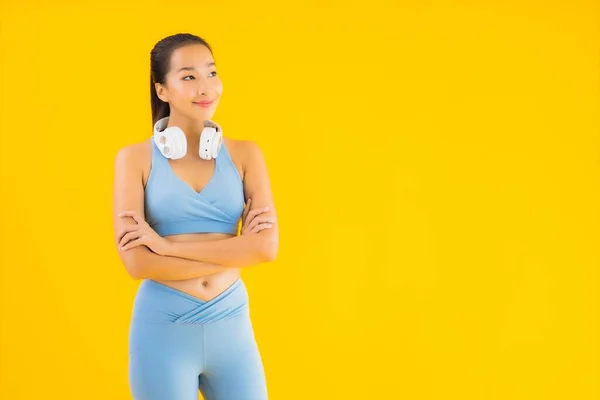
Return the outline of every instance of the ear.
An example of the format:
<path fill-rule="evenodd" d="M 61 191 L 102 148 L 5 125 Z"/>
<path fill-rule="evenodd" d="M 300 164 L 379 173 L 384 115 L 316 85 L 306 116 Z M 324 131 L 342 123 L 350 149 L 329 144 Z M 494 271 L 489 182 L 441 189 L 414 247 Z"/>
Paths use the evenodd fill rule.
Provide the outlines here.
<path fill-rule="evenodd" d="M 166 95 L 166 91 L 164 87 L 159 83 L 155 83 L 155 89 L 160 100 L 161 100 L 164 102 L 168 102 L 168 98 Z"/>

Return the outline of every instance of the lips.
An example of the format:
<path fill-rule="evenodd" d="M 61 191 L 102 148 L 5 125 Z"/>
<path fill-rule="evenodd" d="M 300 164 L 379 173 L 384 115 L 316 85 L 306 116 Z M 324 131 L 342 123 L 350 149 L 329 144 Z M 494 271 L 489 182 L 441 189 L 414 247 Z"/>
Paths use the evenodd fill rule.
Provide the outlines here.
<path fill-rule="evenodd" d="M 207 107 L 211 106 L 214 102 L 215 101 L 203 101 L 201 102 L 194 102 L 194 104 L 195 104 L 202 107 Z"/>

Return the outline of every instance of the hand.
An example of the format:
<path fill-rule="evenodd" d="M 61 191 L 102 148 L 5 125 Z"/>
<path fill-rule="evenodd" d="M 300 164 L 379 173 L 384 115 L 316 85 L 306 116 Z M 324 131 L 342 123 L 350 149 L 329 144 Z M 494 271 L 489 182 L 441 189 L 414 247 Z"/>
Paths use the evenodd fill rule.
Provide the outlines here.
<path fill-rule="evenodd" d="M 157 234 L 141 216 L 136 211 L 125 211 L 118 214 L 119 217 L 132 217 L 138 224 L 128 225 L 119 232 L 119 246 L 121 250 L 127 250 L 141 245 L 145 245 L 153 252 L 160 255 L 168 255 L 169 250 L 172 243 Z"/>
<path fill-rule="evenodd" d="M 273 218 L 263 217 L 258 217 L 258 215 L 263 213 L 269 211 L 269 207 L 267 207 L 250 210 L 251 199 L 248 199 L 247 204 L 242 216 L 242 227 L 241 234 L 244 235 L 244 234 L 257 233 L 265 229 L 271 228 L 275 222 Z"/>

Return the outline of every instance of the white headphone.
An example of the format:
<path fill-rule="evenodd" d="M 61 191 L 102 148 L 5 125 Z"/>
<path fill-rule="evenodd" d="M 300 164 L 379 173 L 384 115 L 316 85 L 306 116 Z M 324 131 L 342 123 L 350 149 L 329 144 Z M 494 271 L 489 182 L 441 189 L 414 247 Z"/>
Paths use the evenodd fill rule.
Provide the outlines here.
<path fill-rule="evenodd" d="M 175 126 L 167 127 L 169 115 L 157 121 L 154 126 L 153 141 L 164 156 L 171 159 L 178 159 L 184 157 L 187 152 L 187 143 L 185 134 L 181 128 Z M 202 159 L 209 160 L 217 157 L 221 148 L 222 142 L 222 129 L 218 124 L 210 120 L 204 122 L 205 126 L 201 134 L 199 149 L 199 155 Z"/>

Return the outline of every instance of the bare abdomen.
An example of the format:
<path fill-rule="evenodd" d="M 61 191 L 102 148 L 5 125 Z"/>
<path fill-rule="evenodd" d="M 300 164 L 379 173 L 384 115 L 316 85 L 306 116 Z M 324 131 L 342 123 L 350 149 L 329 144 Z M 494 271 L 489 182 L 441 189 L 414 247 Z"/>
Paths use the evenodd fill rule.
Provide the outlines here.
<path fill-rule="evenodd" d="M 204 301 L 210 300 L 226 289 L 240 277 L 241 268 L 230 267 L 225 271 L 216 273 L 202 277 L 184 280 L 154 280 L 156 281 L 189 294 Z M 184 241 L 217 240 L 231 237 L 235 235 L 217 233 L 202 233 L 198 234 L 186 234 L 167 236 L 164 238 L 171 241 Z"/>

